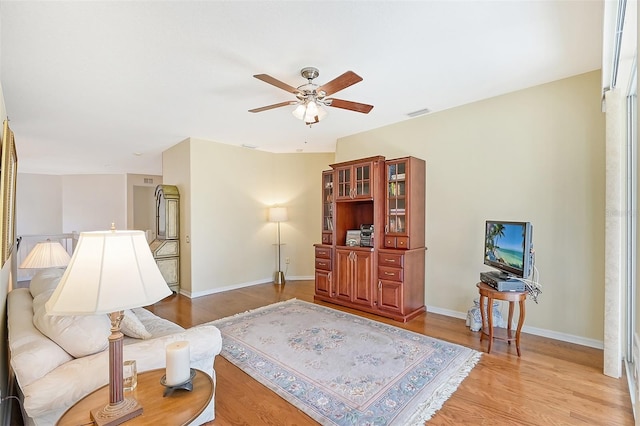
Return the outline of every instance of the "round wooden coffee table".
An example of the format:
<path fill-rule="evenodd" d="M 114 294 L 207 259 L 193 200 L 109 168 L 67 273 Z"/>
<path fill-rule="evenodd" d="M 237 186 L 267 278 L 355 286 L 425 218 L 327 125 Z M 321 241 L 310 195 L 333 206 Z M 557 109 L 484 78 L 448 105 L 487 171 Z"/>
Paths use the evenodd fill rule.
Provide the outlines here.
<path fill-rule="evenodd" d="M 213 396 L 214 385 L 210 376 L 197 369 L 192 391 L 177 390 L 163 398 L 165 387 L 160 384 L 160 379 L 165 373 L 165 368 L 144 372 L 138 374 L 138 384 L 135 390 L 131 392 L 125 392 L 125 397 L 132 396 L 143 406 L 143 414 L 126 422 L 127 425 L 150 424 L 187 425 L 199 416 L 209 404 Z M 83 398 L 67 410 L 59 420 L 57 425 L 92 425 L 90 410 L 109 404 L 109 386 L 106 385 Z"/>

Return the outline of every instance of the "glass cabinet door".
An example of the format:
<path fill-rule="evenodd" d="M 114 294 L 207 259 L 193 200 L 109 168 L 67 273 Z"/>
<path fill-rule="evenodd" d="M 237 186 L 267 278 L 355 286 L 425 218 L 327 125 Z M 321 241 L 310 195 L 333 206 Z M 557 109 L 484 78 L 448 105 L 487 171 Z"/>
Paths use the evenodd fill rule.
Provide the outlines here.
<path fill-rule="evenodd" d="M 371 164 L 355 165 L 354 167 L 355 171 L 355 186 L 356 192 L 355 197 L 364 196 L 370 196 L 371 192 Z"/>
<path fill-rule="evenodd" d="M 322 227 L 322 244 L 332 244 L 332 233 L 334 228 L 333 201 L 333 181 L 334 175 L 333 171 L 325 171 L 322 175 L 322 191 L 323 197 L 322 201 L 323 211 L 322 216 L 323 220 Z"/>
<path fill-rule="evenodd" d="M 336 169 L 337 179 L 337 199 L 351 198 L 351 167 L 347 167 L 345 168 L 340 168 Z"/>
<path fill-rule="evenodd" d="M 323 231 L 333 231 L 333 172 L 324 172 L 323 175 L 323 215 L 324 219 L 323 224 Z"/>
<path fill-rule="evenodd" d="M 387 179 L 388 183 L 387 194 L 387 212 L 386 216 L 387 222 L 385 228 L 386 233 L 405 234 L 406 232 L 406 162 L 398 162 L 387 164 Z"/>

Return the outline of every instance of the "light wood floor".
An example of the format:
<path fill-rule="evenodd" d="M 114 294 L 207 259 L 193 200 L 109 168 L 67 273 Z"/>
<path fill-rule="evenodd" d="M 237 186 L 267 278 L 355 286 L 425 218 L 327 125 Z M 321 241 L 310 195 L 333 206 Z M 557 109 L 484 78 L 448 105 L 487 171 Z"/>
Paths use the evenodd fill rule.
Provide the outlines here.
<path fill-rule="evenodd" d="M 427 424 L 434 425 L 634 425 L 632 408 L 625 378 L 613 379 L 602 374 L 603 351 L 523 333 L 521 342 L 522 358 L 517 357 L 514 346 L 498 341 L 494 342 L 491 354 L 485 354 L 454 394 Z M 215 362 L 217 377 L 216 406 L 216 419 L 207 425 L 311 425 L 317 423 L 221 357 L 217 356 Z M 308 281 L 289 282 L 281 288 L 272 284 L 259 285 L 198 298 L 192 300 L 179 295 L 171 296 L 149 309 L 158 315 L 178 323 L 185 328 L 291 298 L 313 302 L 313 281 Z M 336 305 L 321 304 L 354 313 L 485 352 L 488 343 L 486 339 L 481 343 L 478 332 L 471 332 L 462 320 L 431 313 L 424 314 L 405 324 L 343 308 Z"/>

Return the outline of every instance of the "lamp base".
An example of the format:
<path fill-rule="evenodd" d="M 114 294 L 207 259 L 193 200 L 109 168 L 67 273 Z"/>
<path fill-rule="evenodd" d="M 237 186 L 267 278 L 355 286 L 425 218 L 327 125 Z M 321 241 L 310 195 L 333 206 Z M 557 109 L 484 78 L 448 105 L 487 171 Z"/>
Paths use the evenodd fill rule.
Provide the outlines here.
<path fill-rule="evenodd" d="M 282 285 L 286 283 L 284 273 L 281 271 L 276 271 L 274 277 L 274 284 Z"/>
<path fill-rule="evenodd" d="M 97 408 L 90 411 L 91 417 L 96 426 L 113 426 L 121 424 L 143 413 L 143 407 L 135 399 L 129 398 L 124 398 L 123 401 L 117 404 L 109 404 L 103 407 Z"/>

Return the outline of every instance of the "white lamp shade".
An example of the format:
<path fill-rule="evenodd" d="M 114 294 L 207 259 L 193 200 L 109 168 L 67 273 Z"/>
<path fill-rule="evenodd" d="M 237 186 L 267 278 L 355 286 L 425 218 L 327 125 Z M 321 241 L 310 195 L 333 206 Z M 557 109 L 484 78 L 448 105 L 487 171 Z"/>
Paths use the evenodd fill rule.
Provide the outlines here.
<path fill-rule="evenodd" d="M 284 222 L 288 220 L 288 216 L 286 207 L 272 207 L 270 208 L 269 209 L 269 213 L 268 218 L 269 222 Z"/>
<path fill-rule="evenodd" d="M 39 242 L 31 251 L 19 266 L 20 269 L 48 268 L 63 267 L 67 266 L 70 260 L 70 257 L 68 253 L 59 242 L 47 240 L 46 242 Z"/>
<path fill-rule="evenodd" d="M 152 304 L 172 294 L 161 274 L 149 248 L 143 231 L 112 231 L 81 232 L 78 243 L 70 262 L 57 287 L 45 306 L 47 314 L 66 315 L 99 314 L 113 312 Z"/>

